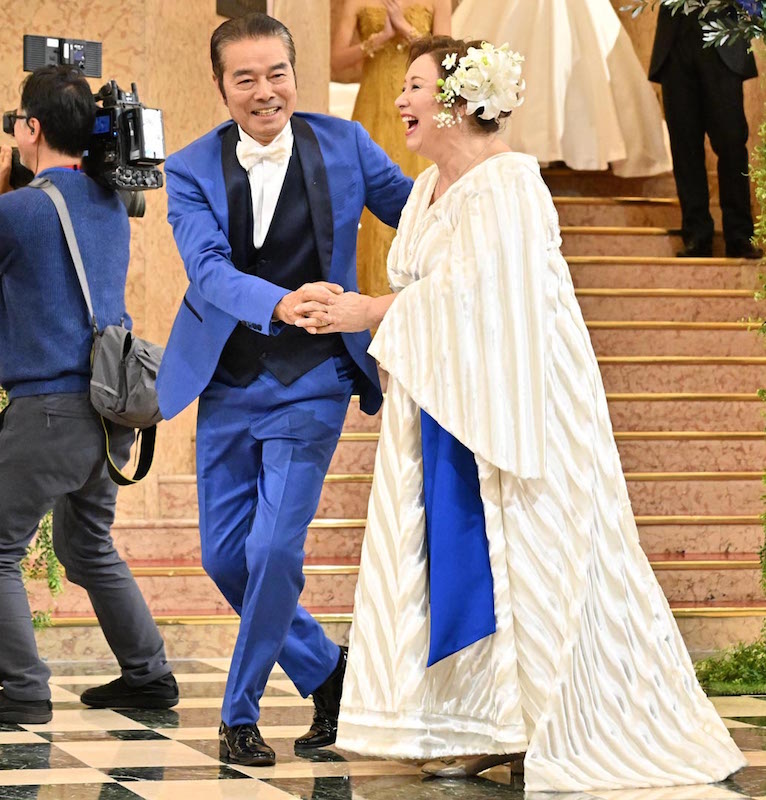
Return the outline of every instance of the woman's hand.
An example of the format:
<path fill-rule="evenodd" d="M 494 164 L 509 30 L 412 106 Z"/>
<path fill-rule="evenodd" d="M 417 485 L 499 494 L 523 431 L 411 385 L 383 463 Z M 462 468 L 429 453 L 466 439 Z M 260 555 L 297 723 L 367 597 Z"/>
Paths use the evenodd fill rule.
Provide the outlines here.
<path fill-rule="evenodd" d="M 326 308 L 333 297 L 342 294 L 344 290 L 342 286 L 324 281 L 318 281 L 311 283 L 306 283 L 296 290 L 284 296 L 277 304 L 273 313 L 274 319 L 287 324 L 293 325 L 297 324 L 297 320 L 307 315 L 310 310 Z"/>
<path fill-rule="evenodd" d="M 414 34 L 414 29 L 406 19 L 402 5 L 401 0 L 382 0 L 382 1 L 394 30 L 406 39 L 412 38 Z"/>
<path fill-rule="evenodd" d="M 369 58 L 373 57 L 389 41 L 394 38 L 397 34 L 392 24 L 390 17 L 386 14 L 384 26 L 381 30 L 373 34 L 364 42 L 359 43 L 363 53 Z"/>
<path fill-rule="evenodd" d="M 370 305 L 372 298 L 355 292 L 346 292 L 331 298 L 328 303 L 320 307 L 317 303 L 313 302 L 302 304 L 296 307 L 296 313 L 303 315 L 294 323 L 298 327 L 302 327 L 312 334 L 325 334 L 341 332 L 360 332 L 370 328 Z"/>
<path fill-rule="evenodd" d="M 378 33 L 373 36 L 375 37 L 377 46 L 382 46 L 387 42 L 394 38 L 396 34 L 396 31 L 393 25 L 391 17 L 387 14 L 383 29 Z"/>

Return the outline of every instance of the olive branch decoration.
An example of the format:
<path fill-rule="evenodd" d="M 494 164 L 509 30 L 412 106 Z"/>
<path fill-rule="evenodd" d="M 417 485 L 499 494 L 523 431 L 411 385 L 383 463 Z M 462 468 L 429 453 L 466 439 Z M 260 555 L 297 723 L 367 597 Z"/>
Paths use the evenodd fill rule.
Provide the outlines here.
<path fill-rule="evenodd" d="M 766 23 L 763 0 L 632 0 L 620 8 L 621 11 L 628 12 L 635 18 L 649 8 L 654 9 L 660 5 L 669 9 L 673 14 L 680 13 L 686 14 L 695 13 L 699 14 L 705 46 L 723 46 L 739 41 L 749 42 L 753 39 L 766 39 Z"/>

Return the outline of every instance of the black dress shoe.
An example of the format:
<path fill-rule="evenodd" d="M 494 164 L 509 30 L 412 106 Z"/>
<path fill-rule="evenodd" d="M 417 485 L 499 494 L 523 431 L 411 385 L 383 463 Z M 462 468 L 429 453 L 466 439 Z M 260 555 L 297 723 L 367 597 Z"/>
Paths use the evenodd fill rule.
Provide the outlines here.
<path fill-rule="evenodd" d="M 276 760 L 275 753 L 273 749 L 265 743 L 256 724 L 246 724 L 230 727 L 221 721 L 219 729 L 219 756 L 220 760 L 241 765 L 254 766 L 273 766 Z"/>
<path fill-rule="evenodd" d="M 712 243 L 689 242 L 684 244 L 684 246 L 681 250 L 677 252 L 676 256 L 680 258 L 695 258 L 712 257 Z"/>
<path fill-rule="evenodd" d="M 50 700 L 29 701 L 13 700 L 6 695 L 4 691 L 0 691 L 0 723 L 29 724 L 44 724 L 50 722 L 52 718 L 52 705 Z"/>
<path fill-rule="evenodd" d="M 732 258 L 740 258 L 758 260 L 763 257 L 763 250 L 754 246 L 748 239 L 744 241 L 732 243 L 726 247 L 726 256 Z"/>
<path fill-rule="evenodd" d="M 300 751 L 326 747 L 335 743 L 337 735 L 338 720 L 344 675 L 346 668 L 348 648 L 342 646 L 339 658 L 335 669 L 322 685 L 312 693 L 315 710 L 312 725 L 307 733 L 295 740 L 295 750 Z"/>
<path fill-rule="evenodd" d="M 178 687 L 172 672 L 143 685 L 135 687 L 131 686 L 121 677 L 105 685 L 88 689 L 81 694 L 80 698 L 81 702 L 93 708 L 142 709 L 168 709 L 176 705 L 179 699 Z"/>

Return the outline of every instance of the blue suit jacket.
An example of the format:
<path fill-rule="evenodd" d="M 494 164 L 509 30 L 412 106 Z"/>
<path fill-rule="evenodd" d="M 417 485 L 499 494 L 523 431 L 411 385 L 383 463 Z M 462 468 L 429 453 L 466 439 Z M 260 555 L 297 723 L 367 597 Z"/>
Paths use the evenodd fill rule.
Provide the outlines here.
<path fill-rule="evenodd" d="M 197 398 L 209 383 L 229 336 L 240 321 L 265 334 L 278 335 L 279 327 L 271 325 L 272 311 L 287 290 L 259 277 L 239 271 L 232 263 L 227 192 L 222 165 L 222 139 L 234 122 L 230 120 L 168 158 L 165 169 L 169 201 L 168 216 L 190 283 L 174 323 L 157 380 L 160 408 L 165 419 L 172 418 Z M 324 279 L 341 285 L 347 290 L 357 290 L 356 243 L 359 220 L 365 205 L 384 222 L 395 227 L 413 185 L 359 124 L 322 115 L 300 113 L 291 117 L 296 148 L 301 158 L 316 241 Z M 373 414 L 383 402 L 375 363 L 366 352 L 370 342 L 370 332 L 342 334 L 347 349 L 365 377 L 359 384 L 362 411 Z"/>

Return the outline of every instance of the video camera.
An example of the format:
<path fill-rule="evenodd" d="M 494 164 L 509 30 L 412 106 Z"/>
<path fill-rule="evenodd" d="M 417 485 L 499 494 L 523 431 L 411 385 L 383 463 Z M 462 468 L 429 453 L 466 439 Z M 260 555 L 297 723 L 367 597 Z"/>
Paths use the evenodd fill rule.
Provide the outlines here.
<path fill-rule="evenodd" d="M 83 162 L 86 173 L 99 182 L 120 192 L 131 216 L 143 216 L 145 204 L 141 191 L 162 188 L 164 175 L 156 167 L 165 160 L 165 146 L 162 110 L 144 107 L 139 100 L 136 83 L 131 83 L 131 92 L 123 92 L 113 80 L 101 88 L 94 98 L 101 105 L 98 109 L 91 139 Z"/>
<path fill-rule="evenodd" d="M 97 107 L 97 115 L 88 148 L 83 159 L 83 169 L 92 178 L 101 184 L 118 192 L 130 216 L 141 217 L 145 211 L 145 200 L 141 192 L 163 187 L 163 175 L 156 167 L 165 160 L 165 143 L 162 110 L 146 107 L 140 102 L 136 83 L 131 83 L 131 92 L 124 92 L 113 80 L 103 86 L 94 96 Z M 90 77 L 100 77 L 101 61 L 101 45 L 95 42 L 24 35 L 24 71 L 32 71 L 47 64 L 72 64 Z M 18 188 L 32 181 L 33 173 L 20 163 L 18 150 L 14 147 L 11 174 L 11 187 Z M 3 116 L 3 132 L 13 134 L 14 112 L 6 112 Z"/>

